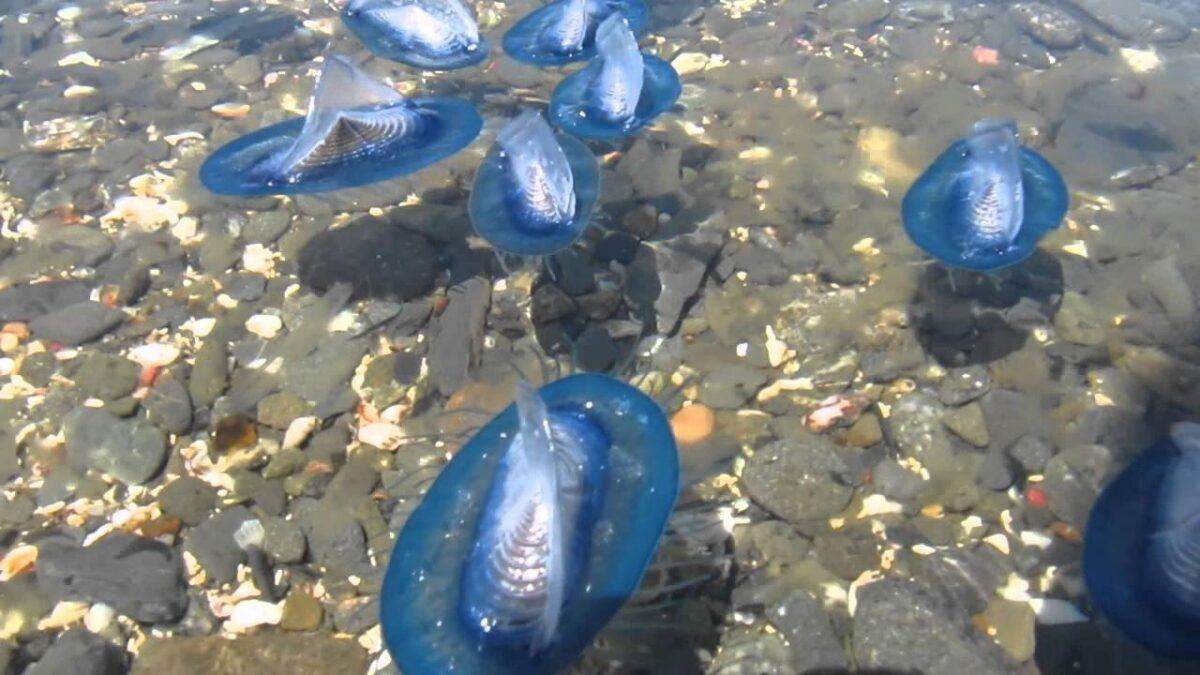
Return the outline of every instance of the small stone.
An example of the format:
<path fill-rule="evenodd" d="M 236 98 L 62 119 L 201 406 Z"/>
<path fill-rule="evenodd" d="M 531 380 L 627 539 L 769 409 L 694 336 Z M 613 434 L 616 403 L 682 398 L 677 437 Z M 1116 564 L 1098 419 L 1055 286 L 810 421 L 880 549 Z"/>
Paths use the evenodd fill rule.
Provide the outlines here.
<path fill-rule="evenodd" d="M 682 408 L 671 417 L 670 422 L 672 430 L 678 443 L 684 445 L 699 443 L 710 438 L 714 430 L 716 418 L 712 409 L 701 403 L 695 403 Z"/>
<path fill-rule="evenodd" d="M 973 402 L 964 406 L 947 410 L 942 417 L 942 422 L 954 433 L 976 447 L 986 447 L 989 443 L 988 429 L 981 406 L 977 403 Z"/>
<path fill-rule="evenodd" d="M 229 452 L 249 447 L 258 441 L 258 434 L 255 422 L 245 415 L 238 414 L 223 418 L 217 422 L 213 434 L 213 438 L 215 449 L 221 452 Z"/>
<path fill-rule="evenodd" d="M 191 430 L 193 418 L 192 402 L 186 386 L 175 376 L 169 372 L 158 376 L 141 404 L 147 411 L 149 419 L 166 432 L 179 435 L 184 434 Z"/>
<path fill-rule="evenodd" d="M 74 375 L 76 386 L 86 396 L 109 401 L 130 395 L 138 387 L 139 369 L 137 364 L 123 357 L 101 353 L 93 353 L 88 355 Z"/>
<path fill-rule="evenodd" d="M 283 327 L 283 323 L 280 317 L 270 314 L 257 314 L 250 317 L 245 323 L 245 327 L 247 331 L 266 340 L 274 338 Z"/>
<path fill-rule="evenodd" d="M 57 539 L 48 539 L 39 543 L 37 582 L 40 592 L 52 598 L 101 602 L 136 620 L 150 623 L 176 621 L 183 615 L 188 603 L 183 577 L 183 565 L 178 555 L 172 548 L 153 539 L 139 537 L 116 531 L 85 548 Z"/>
<path fill-rule="evenodd" d="M 766 618 L 787 640 L 792 656 L 792 668 L 794 673 L 836 672 L 845 670 L 848 666 L 846 654 L 826 612 L 818 600 L 802 590 L 794 590 L 782 600 L 766 609 Z"/>
<path fill-rule="evenodd" d="M 126 672 L 126 655 L 123 649 L 101 636 L 84 630 L 75 629 L 65 631 L 58 636 L 54 643 L 39 660 L 25 671 L 26 675 L 121 675 Z"/>
<path fill-rule="evenodd" d="M 81 302 L 88 301 L 89 289 L 86 284 L 73 280 L 53 280 L 40 283 L 15 285 L 0 291 L 0 321 L 29 321 L 43 315 L 49 314 Z"/>
<path fill-rule="evenodd" d="M 161 675 L 173 673 L 209 673 L 230 675 L 252 673 L 259 675 L 283 675 L 291 673 L 365 673 L 368 669 L 368 653 L 352 639 L 336 637 L 328 633 L 299 634 L 288 632 L 270 632 L 264 631 L 232 640 L 220 635 L 188 637 L 151 637 L 142 645 L 130 675 Z"/>
<path fill-rule="evenodd" d="M 90 469 L 111 475 L 126 483 L 138 484 L 145 483 L 158 474 L 166 459 L 167 441 L 162 431 L 142 420 L 122 420 L 107 410 L 79 407 L 70 412 L 63 420 L 63 432 L 66 442 L 68 459 L 73 467 L 81 471 Z"/>
<path fill-rule="evenodd" d="M 257 410 L 257 419 L 260 423 L 273 428 L 282 430 L 287 428 L 292 421 L 309 413 L 309 404 L 298 395 L 286 391 L 267 396 L 258 403 Z"/>
<path fill-rule="evenodd" d="M 1083 29 L 1079 22 L 1067 12 L 1051 5 L 1039 2 L 1020 2 L 1011 5 L 1009 11 L 1020 28 L 1042 44 L 1053 49 L 1070 49 L 1079 45 L 1083 37 Z"/>
<path fill-rule="evenodd" d="M 552 284 L 543 284 L 532 294 L 531 315 L 534 322 L 540 324 L 557 320 L 571 313 L 575 307 L 575 303 L 564 291 Z"/>
<path fill-rule="evenodd" d="M 247 599 L 236 604 L 227 620 L 226 625 L 230 630 L 241 632 L 251 628 L 266 625 L 278 625 L 281 621 L 283 613 L 282 605 L 257 599 Z"/>
<path fill-rule="evenodd" d="M 211 580 L 219 584 L 228 583 L 235 580 L 238 566 L 245 561 L 245 554 L 234 539 L 234 534 L 243 523 L 252 518 L 252 514 L 243 506 L 236 506 L 212 515 L 201 525 L 193 529 L 185 541 L 185 550 L 195 557 L 197 562 L 204 568 Z"/>
<path fill-rule="evenodd" d="M 1055 449 L 1051 444 L 1040 437 L 1035 435 L 1025 435 L 1018 439 L 1008 450 L 1009 455 L 1014 459 L 1029 473 L 1041 473 L 1049 460 L 1053 457 Z"/>
<path fill-rule="evenodd" d="M 0 583 L 0 639 L 6 640 L 31 637 L 37 630 L 37 623 L 45 615 L 50 612 L 54 604 L 53 599 L 40 592 L 34 584 L 34 575 L 26 574 Z"/>
<path fill-rule="evenodd" d="M 1085 297 L 1077 292 L 1069 290 L 1064 293 L 1060 308 L 1054 319 L 1054 326 L 1060 338 L 1074 344 L 1089 346 L 1102 344 L 1106 336 L 1105 328 L 1099 316 Z"/>
<path fill-rule="evenodd" d="M 313 558 L 317 563 L 342 569 L 350 569 L 366 560 L 367 553 L 365 536 L 360 525 L 346 508 L 324 504 L 319 507 L 309 509 L 301 520 L 300 525 L 306 535 Z"/>
<path fill-rule="evenodd" d="M 285 600 L 280 627 L 285 630 L 296 631 L 312 631 L 318 629 L 321 625 L 323 617 L 323 609 L 320 603 L 310 593 L 294 587 Z"/>
<path fill-rule="evenodd" d="M 1006 491 L 1013 483 L 1014 479 L 1007 455 L 998 451 L 990 451 L 985 456 L 978 470 L 977 479 L 980 485 L 986 489 L 997 491 Z"/>
<path fill-rule="evenodd" d="M 209 408 L 226 388 L 228 380 L 228 352 L 224 340 L 210 338 L 205 341 L 197 352 L 188 383 L 188 391 L 193 404 L 200 408 Z"/>
<path fill-rule="evenodd" d="M 584 371 L 597 372 L 604 372 L 611 368 L 616 362 L 619 355 L 616 343 L 605 328 L 597 324 L 591 324 L 575 340 L 575 355 L 578 366 Z"/>
<path fill-rule="evenodd" d="M 361 442 L 383 450 L 394 451 L 402 444 L 406 436 L 402 428 L 395 424 L 384 422 L 372 422 L 359 427 L 357 435 L 357 439 Z"/>
<path fill-rule="evenodd" d="M 90 342 L 108 333 L 124 321 L 126 315 L 119 310 L 96 302 L 84 301 L 36 318 L 29 322 L 29 327 L 34 335 L 41 339 L 48 340 L 70 346 L 75 346 Z"/>
<path fill-rule="evenodd" d="M 950 370 L 940 384 L 938 395 L 941 401 L 948 406 L 959 406 L 974 400 L 986 394 L 991 385 L 991 379 L 986 368 L 979 365 L 962 368 L 958 368 Z"/>
<path fill-rule="evenodd" d="M 908 470 L 891 458 L 884 458 L 877 463 L 872 470 L 872 481 L 876 489 L 885 496 L 904 502 L 914 499 L 924 487 L 925 482 L 921 475 Z"/>
<path fill-rule="evenodd" d="M 609 319 L 621 307 L 622 297 L 618 291 L 612 290 L 601 290 L 596 292 L 583 295 L 576 298 L 576 302 L 579 309 L 585 316 L 594 321 L 603 321 Z"/>
<path fill-rule="evenodd" d="M 491 296 L 491 284 L 481 277 L 473 277 L 452 287 L 448 294 L 449 302 L 446 309 L 437 321 L 428 355 L 429 377 L 440 393 L 447 396 L 455 392 L 467 382 L 470 369 L 481 350 L 486 318 Z"/>
<path fill-rule="evenodd" d="M 824 519 L 839 513 L 849 504 L 853 491 L 841 478 L 847 469 L 836 448 L 828 439 L 819 436 L 804 434 L 797 437 L 784 439 L 758 449 L 747 461 L 741 479 L 748 495 L 767 510 L 792 523 Z"/>
<path fill-rule="evenodd" d="M 138 346 L 130 350 L 129 358 L 144 368 L 167 366 L 176 361 L 180 355 L 180 349 L 173 345 L 162 343 L 152 343 Z"/>
<path fill-rule="evenodd" d="M 760 370 L 749 366 L 726 366 L 717 369 L 707 375 L 702 383 L 699 397 L 702 402 L 714 408 L 737 409 L 747 403 L 767 381 L 767 375 Z"/>
<path fill-rule="evenodd" d="M 1043 480 L 1039 487 L 1043 490 L 1047 497 L 1051 511 L 1065 522 L 1078 529 L 1082 530 L 1086 522 L 1086 518 L 1111 467 L 1111 452 L 1103 446 L 1088 445 L 1067 448 L 1046 463 Z"/>
<path fill-rule="evenodd" d="M 303 531 L 297 524 L 291 521 L 276 517 L 259 518 L 263 528 L 263 540 L 261 546 L 262 550 L 272 558 L 275 562 L 287 564 L 301 562 L 307 550 L 307 545 Z"/>
<path fill-rule="evenodd" d="M 815 541 L 815 550 L 819 561 L 823 567 L 845 580 L 851 581 L 857 578 L 864 572 L 877 566 L 879 562 L 879 552 L 874 536 L 868 528 L 856 525 L 846 527 L 817 537 Z"/>
<path fill-rule="evenodd" d="M 706 221 L 697 231 L 660 242 L 642 243 L 627 270 L 627 277 L 624 289 L 631 308 L 637 308 L 638 315 L 645 318 L 651 328 L 664 335 L 673 333 L 683 317 L 684 308 L 700 289 L 711 262 L 716 257 L 724 243 L 723 231 Z M 628 153 L 622 160 L 622 165 L 629 157 Z"/>
<path fill-rule="evenodd" d="M 1008 656 L 1017 662 L 1024 662 L 1033 658 L 1035 645 L 1035 615 L 1028 602 L 1007 600 L 993 597 L 984 613 L 983 617 L 993 638 L 1004 650 Z"/>
<path fill-rule="evenodd" d="M 865 448 L 870 447 L 880 442 L 883 438 L 882 429 L 878 417 L 872 413 L 865 413 L 843 434 L 842 439 L 846 444 L 854 447 Z"/>
<path fill-rule="evenodd" d="M 197 526 L 207 518 L 216 503 L 218 495 L 215 488 L 200 479 L 190 476 L 183 476 L 167 484 L 159 495 L 159 502 L 165 515 L 176 517 L 189 526 Z"/>
<path fill-rule="evenodd" d="M 259 83 L 262 78 L 261 60 L 257 54 L 248 54 L 235 60 L 223 68 L 223 73 L 232 83 L 242 86 L 251 86 Z"/>

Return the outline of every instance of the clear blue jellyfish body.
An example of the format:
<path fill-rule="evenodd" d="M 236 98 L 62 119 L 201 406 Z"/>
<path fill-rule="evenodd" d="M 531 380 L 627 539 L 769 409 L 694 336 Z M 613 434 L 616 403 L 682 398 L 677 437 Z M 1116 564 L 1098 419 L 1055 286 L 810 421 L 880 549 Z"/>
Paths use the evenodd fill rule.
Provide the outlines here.
<path fill-rule="evenodd" d="M 635 36 L 622 14 L 611 14 L 596 31 L 597 56 L 585 67 L 564 79 L 552 93 L 549 111 L 552 121 L 559 127 L 578 137 L 593 139 L 612 139 L 633 133 L 670 108 L 677 101 L 681 91 L 681 83 L 677 74 L 669 63 L 638 49 Z"/>
<path fill-rule="evenodd" d="M 589 59 L 597 52 L 595 43 L 598 26 L 611 15 L 618 12 L 625 16 L 632 30 L 637 33 L 644 29 L 648 19 L 648 8 L 644 0 L 554 0 L 519 20 L 504 36 L 503 45 L 506 53 L 517 60 L 537 66 L 555 66 Z"/>
<path fill-rule="evenodd" d="M 306 117 L 289 119 L 237 138 L 212 153 L 200 168 L 200 180 L 215 193 L 240 196 L 321 192 L 364 185 L 412 173 L 463 149 L 477 136 L 482 127 L 482 118 L 469 101 L 453 98 L 407 98 L 357 68 L 342 56 L 328 56 L 315 84 Z"/>
<path fill-rule="evenodd" d="M 431 70 L 448 70 L 470 66 L 481 62 L 489 53 L 489 44 L 480 35 L 477 21 L 461 0 L 352 0 L 345 5 L 341 15 L 344 24 L 376 55 L 416 67 Z"/>
<path fill-rule="evenodd" d="M 678 454 L 669 425 L 655 402 L 630 385 L 606 376 L 580 373 L 535 389 L 522 382 L 514 405 L 494 417 L 454 455 L 405 524 L 394 547 L 381 592 L 381 620 L 386 643 L 400 670 L 409 675 L 442 675 L 446 673 L 534 675 L 556 673 L 576 659 L 636 589 L 653 556 L 678 494 Z"/>
<path fill-rule="evenodd" d="M 529 109 L 510 122 L 499 132 L 496 142 L 484 159 L 477 173 L 469 200 L 470 217 L 478 234 L 503 253 L 522 255 L 547 255 L 568 247 L 581 236 L 590 221 L 599 190 L 599 171 L 596 158 L 582 142 L 553 130 L 540 113 Z"/>
<path fill-rule="evenodd" d="M 1182 423 L 1172 426 L 1170 437 L 1149 448 L 1107 486 L 1094 504 L 1085 529 L 1083 563 L 1084 580 L 1093 602 L 1120 631 L 1149 650 L 1176 659 L 1200 659 L 1200 424 Z"/>
<path fill-rule="evenodd" d="M 903 224 L 910 238 L 921 248 L 946 265 L 986 272 L 1012 265 L 1031 255 L 1042 236 L 1060 225 L 1069 205 L 1067 187 L 1060 174 L 1043 156 L 1019 143 L 1015 122 L 1005 119 L 984 119 L 975 124 L 967 136 L 952 143 L 916 181 L 904 197 L 902 205 Z"/>

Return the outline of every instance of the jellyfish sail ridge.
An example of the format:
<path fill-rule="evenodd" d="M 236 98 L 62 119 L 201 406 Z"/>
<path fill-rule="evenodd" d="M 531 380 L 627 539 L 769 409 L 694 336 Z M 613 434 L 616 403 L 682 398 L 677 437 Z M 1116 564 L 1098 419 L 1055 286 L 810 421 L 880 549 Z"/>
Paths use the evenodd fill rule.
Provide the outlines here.
<path fill-rule="evenodd" d="M 610 123 L 624 123 L 634 118 L 642 90 L 644 74 L 643 58 L 638 48 L 636 38 L 622 15 L 618 12 L 612 14 L 600 24 L 596 34 L 596 45 L 599 56 L 600 66 L 586 91 L 584 107 L 587 114 L 597 116 Z"/>
<path fill-rule="evenodd" d="M 565 55 L 574 53 L 583 49 L 587 37 L 590 17 L 589 0 L 565 0 L 561 5 L 561 10 L 553 14 L 537 34 L 536 40 L 539 46 L 554 54 Z"/>
<path fill-rule="evenodd" d="M 510 209 L 527 228 L 537 231 L 554 228 L 570 221 L 575 215 L 577 206 L 573 174 L 567 158 L 549 125 L 539 113 L 531 110 L 523 113 L 503 128 L 498 135 L 497 142 L 504 152 L 507 170 L 506 200 Z"/>
<path fill-rule="evenodd" d="M 1020 233 L 1024 214 L 1024 197 L 1019 150 L 1015 123 L 1005 119 L 984 119 L 974 125 L 965 140 L 965 152 L 969 156 L 958 186 L 961 210 L 955 226 L 956 242 L 968 257 L 982 255 L 1008 249 Z"/>
<path fill-rule="evenodd" d="M 332 56 L 327 61 L 318 78 L 302 128 L 291 145 L 264 160 L 260 168 L 285 182 L 296 182 L 315 172 L 326 170 L 348 161 L 363 159 L 385 148 L 392 148 L 407 138 L 415 139 L 428 132 L 434 122 L 431 116 L 383 83 L 375 81 L 340 56 Z"/>
<path fill-rule="evenodd" d="M 389 40 L 394 41 L 399 48 L 413 50 L 433 56 L 447 56 L 458 53 L 469 53 L 480 49 L 481 39 L 476 21 L 464 4 L 458 0 L 352 0 L 347 6 L 346 11 L 349 16 L 361 16 L 386 29 Z"/>
<path fill-rule="evenodd" d="M 530 384 L 520 382 L 517 393 L 518 431 L 506 451 L 490 491 L 474 545 L 465 563 L 459 609 L 467 626 L 486 644 L 500 644 L 527 648 L 534 655 L 554 642 L 569 584 L 579 576 L 590 536 L 587 526 L 598 507 L 595 453 L 588 446 L 601 436 L 583 417 L 564 411 L 551 411 Z"/>

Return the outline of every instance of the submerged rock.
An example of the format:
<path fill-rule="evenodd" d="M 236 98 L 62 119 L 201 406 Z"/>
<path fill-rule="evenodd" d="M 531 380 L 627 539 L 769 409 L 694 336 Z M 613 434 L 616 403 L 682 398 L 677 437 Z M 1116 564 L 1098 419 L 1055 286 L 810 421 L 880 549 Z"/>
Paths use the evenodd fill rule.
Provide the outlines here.
<path fill-rule="evenodd" d="M 828 518 L 838 513 L 848 505 L 854 490 L 843 481 L 847 466 L 838 454 L 837 447 L 827 439 L 811 434 L 803 437 L 784 439 L 759 448 L 747 462 L 741 478 L 748 495 L 767 510 L 794 524 Z"/>
<path fill-rule="evenodd" d="M 94 301 L 83 301 L 33 319 L 29 326 L 35 336 L 70 346 L 80 345 L 98 339 L 118 326 L 125 318 L 125 314 L 119 310 Z"/>
<path fill-rule="evenodd" d="M 123 420 L 106 410 L 79 406 L 64 418 L 63 426 L 68 458 L 72 466 L 81 471 L 89 469 L 112 475 L 126 483 L 139 484 L 147 482 L 157 474 L 165 462 L 167 446 L 166 438 L 161 430 L 142 420 Z"/>
<path fill-rule="evenodd" d="M 38 662 L 25 671 L 26 675 L 121 675 L 126 672 L 126 655 L 123 649 L 100 635 L 82 629 L 73 629 L 62 632 Z"/>
<path fill-rule="evenodd" d="M 325 633 L 302 634 L 280 633 L 261 633 L 231 640 L 221 636 L 152 638 L 142 645 L 130 675 L 187 675 L 193 673 L 206 673 L 213 675 L 291 675 L 295 673 L 361 673 L 367 670 L 367 652 L 352 639 L 335 637 Z"/>

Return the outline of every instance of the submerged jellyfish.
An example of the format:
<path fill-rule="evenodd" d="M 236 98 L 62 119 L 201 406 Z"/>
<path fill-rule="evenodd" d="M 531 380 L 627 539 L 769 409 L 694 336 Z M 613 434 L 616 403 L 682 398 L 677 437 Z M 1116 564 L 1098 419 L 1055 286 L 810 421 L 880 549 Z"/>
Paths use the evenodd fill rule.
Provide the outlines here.
<path fill-rule="evenodd" d="M 349 0 L 342 13 L 342 21 L 374 54 L 416 67 L 435 70 L 448 70 L 477 64 L 487 56 L 489 49 L 487 41 L 480 36 L 476 20 L 461 0 Z"/>
<path fill-rule="evenodd" d="M 242 196 L 317 192 L 359 186 L 408 174 L 434 163 L 464 148 L 479 134 L 483 120 L 470 102 L 461 99 L 436 97 L 405 98 L 381 81 L 375 80 L 341 56 L 328 56 L 315 84 L 306 116 L 289 119 L 240 137 L 224 145 L 207 158 L 200 169 L 200 179 L 206 187 L 216 193 Z"/>
<path fill-rule="evenodd" d="M 507 54 L 520 61 L 540 66 L 559 65 L 589 59 L 595 54 L 597 30 L 600 23 L 616 12 L 623 14 L 634 32 L 640 32 L 647 22 L 648 10 L 644 0 L 554 0 L 519 20 L 505 35 L 502 43 Z"/>
<path fill-rule="evenodd" d="M 1171 428 L 1170 436 L 1143 453 L 1102 492 L 1089 515 L 1084 541 L 1083 570 L 1085 582 L 1094 602 L 1116 627 L 1139 644 L 1168 657 L 1190 659 L 1200 658 L 1200 473 L 1200 423 L 1178 423 Z"/>
<path fill-rule="evenodd" d="M 540 113 L 529 109 L 506 125 L 498 134 L 497 141 L 484 159 L 477 173 L 469 201 L 469 212 L 476 231 L 501 252 L 522 255 L 546 255 L 567 247 L 580 237 L 591 218 L 599 188 L 599 173 L 595 157 L 582 142 L 553 130 Z"/>
<path fill-rule="evenodd" d="M 630 385 L 606 376 L 580 373 L 535 389 L 522 382 L 514 404 L 489 421 L 454 455 L 405 524 L 394 547 L 381 592 L 381 621 L 387 646 L 400 669 L 407 674 L 486 673 L 531 675 L 554 673 L 573 661 L 633 593 L 653 556 L 678 494 L 679 469 L 676 445 L 668 423 L 655 402 Z"/>
<path fill-rule="evenodd" d="M 1019 143 L 1015 122 L 1007 119 L 984 119 L 974 124 L 967 136 L 952 143 L 915 182 L 903 199 L 902 210 L 904 227 L 914 243 L 942 262 L 952 267 L 989 271 L 1017 263 L 1031 255 L 1042 236 L 1060 225 L 1068 206 L 1067 188 L 1060 174 L 1043 156 Z"/>
<path fill-rule="evenodd" d="M 604 20 L 596 32 L 596 48 L 599 54 L 586 67 L 564 79 L 555 89 L 551 97 L 550 116 L 557 126 L 579 137 L 595 139 L 607 139 L 622 136 L 636 131 L 673 105 L 681 93 L 681 85 L 677 74 L 668 62 L 639 50 L 636 38 L 625 18 L 618 12 Z"/>

